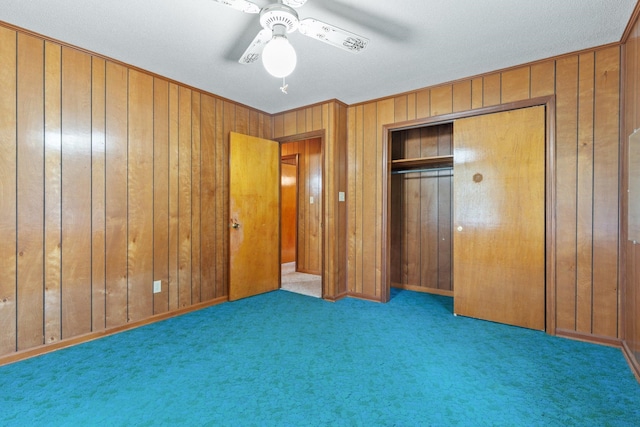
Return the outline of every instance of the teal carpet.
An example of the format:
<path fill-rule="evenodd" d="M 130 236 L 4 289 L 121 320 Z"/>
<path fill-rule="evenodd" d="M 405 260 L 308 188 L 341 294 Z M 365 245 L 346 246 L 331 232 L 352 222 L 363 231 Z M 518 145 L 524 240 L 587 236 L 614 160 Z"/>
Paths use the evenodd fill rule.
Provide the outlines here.
<path fill-rule="evenodd" d="M 547 426 L 640 426 L 640 388 L 619 350 L 555 337 L 537 332 L 452 315 L 452 298 L 395 290 L 388 305 L 346 298 L 335 303 L 282 291 L 217 306 L 0 368 L 0 426 L 113 426 L 191 425 L 230 426 Z"/>

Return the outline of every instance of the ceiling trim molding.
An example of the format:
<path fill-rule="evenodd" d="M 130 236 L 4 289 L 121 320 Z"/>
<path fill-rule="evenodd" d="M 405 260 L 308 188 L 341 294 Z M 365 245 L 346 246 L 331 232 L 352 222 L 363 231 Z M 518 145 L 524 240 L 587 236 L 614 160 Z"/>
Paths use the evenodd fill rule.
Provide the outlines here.
<path fill-rule="evenodd" d="M 631 16 L 623 34 L 621 38 L 621 43 L 626 43 L 631 36 L 631 34 L 640 16 L 640 1 L 638 1 Z"/>
<path fill-rule="evenodd" d="M 270 114 L 273 117 L 289 113 L 296 112 L 301 110 L 315 107 L 320 106 L 327 104 L 334 103 L 339 104 L 347 108 L 351 106 L 335 98 L 334 98 L 303 106 L 282 111 Z"/>

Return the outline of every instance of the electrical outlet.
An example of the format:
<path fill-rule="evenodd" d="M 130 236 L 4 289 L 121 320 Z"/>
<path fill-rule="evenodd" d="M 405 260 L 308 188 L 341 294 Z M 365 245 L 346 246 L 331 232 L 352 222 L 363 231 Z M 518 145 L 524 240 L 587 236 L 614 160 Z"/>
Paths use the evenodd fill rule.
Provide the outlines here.
<path fill-rule="evenodd" d="M 153 293 L 160 293 L 162 290 L 162 284 L 161 280 L 157 280 L 153 282 Z"/>

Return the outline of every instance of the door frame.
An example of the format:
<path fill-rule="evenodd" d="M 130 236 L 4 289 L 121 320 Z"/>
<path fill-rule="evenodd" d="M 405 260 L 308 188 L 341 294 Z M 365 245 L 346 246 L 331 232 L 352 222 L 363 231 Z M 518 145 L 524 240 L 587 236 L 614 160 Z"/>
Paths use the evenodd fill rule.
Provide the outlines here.
<path fill-rule="evenodd" d="M 322 207 L 320 217 L 321 241 L 320 247 L 321 258 L 320 262 L 321 274 L 322 298 L 331 300 L 335 299 L 335 295 L 328 295 L 325 278 L 326 273 L 325 269 L 326 265 L 326 259 L 325 248 L 329 247 L 327 240 L 327 234 L 325 231 L 325 225 L 329 223 L 327 216 L 327 194 L 325 185 L 327 173 L 325 159 L 325 148 L 326 134 L 325 130 L 320 130 L 297 134 L 279 138 L 272 139 L 280 144 L 280 158 L 282 158 L 282 144 L 287 143 L 300 141 L 308 139 L 320 139 L 320 156 L 322 176 L 321 177 L 321 191 Z M 297 265 L 297 244 L 297 228 L 296 231 L 296 267 Z M 282 244 L 281 241 L 278 249 L 280 252 Z M 300 184 L 298 181 L 298 188 Z"/>
<path fill-rule="evenodd" d="M 299 153 L 288 155 L 282 156 L 282 143 L 279 143 L 280 157 L 280 179 L 282 179 L 282 159 L 295 159 L 296 175 L 296 187 L 295 191 L 296 199 L 295 203 L 296 209 L 295 244 L 295 252 L 294 261 L 297 268 L 298 250 L 298 229 L 299 199 Z M 283 200 L 282 195 L 282 183 L 280 186 L 280 217 L 282 221 L 282 204 Z M 282 254 L 282 222 L 281 220 L 280 241 L 280 250 Z M 282 264 L 282 258 L 281 261 Z"/>
<path fill-rule="evenodd" d="M 453 122 L 458 119 L 537 106 L 544 106 L 546 123 L 545 134 L 545 285 L 545 331 L 552 335 L 556 335 L 556 283 L 555 275 L 556 263 L 556 220 L 554 215 L 556 196 L 555 184 L 556 144 L 555 138 L 556 132 L 556 95 L 551 95 L 510 103 L 430 117 L 421 119 L 383 125 L 383 153 L 382 176 L 386 178 L 386 184 L 382 186 L 382 233 L 384 237 L 382 241 L 382 272 L 383 285 L 381 298 L 382 302 L 388 302 L 390 295 L 391 282 L 390 269 L 390 258 L 391 166 L 391 144 L 393 132 Z"/>

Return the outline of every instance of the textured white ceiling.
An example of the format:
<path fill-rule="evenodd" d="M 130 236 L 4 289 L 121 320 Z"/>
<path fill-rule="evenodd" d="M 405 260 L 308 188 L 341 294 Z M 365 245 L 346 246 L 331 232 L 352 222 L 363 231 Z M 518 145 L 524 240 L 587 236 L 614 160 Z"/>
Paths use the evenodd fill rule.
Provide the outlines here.
<path fill-rule="evenodd" d="M 334 98 L 350 104 L 395 94 L 582 49 L 619 41 L 636 4 L 635 0 L 311 0 L 298 11 L 300 18 L 313 17 L 365 36 L 371 40 L 368 49 L 358 54 L 351 54 L 296 33 L 289 35 L 298 55 L 298 67 L 288 79 L 289 95 L 280 93 L 281 80 L 269 76 L 260 63 L 241 65 L 236 61 L 260 29 L 257 15 L 244 14 L 211 0 L 0 0 L 0 20 L 118 60 L 270 113 L 274 113 Z M 254 0 L 261 8 L 274 1 Z"/>

